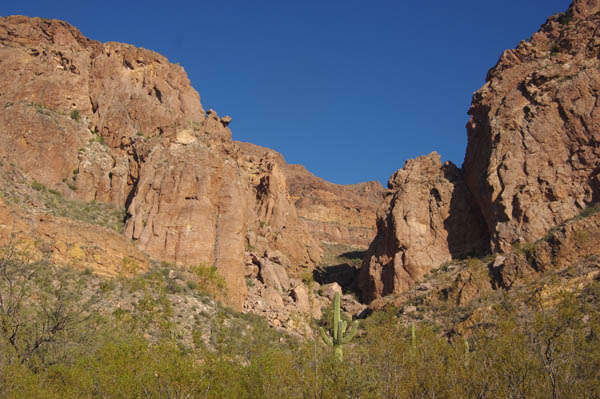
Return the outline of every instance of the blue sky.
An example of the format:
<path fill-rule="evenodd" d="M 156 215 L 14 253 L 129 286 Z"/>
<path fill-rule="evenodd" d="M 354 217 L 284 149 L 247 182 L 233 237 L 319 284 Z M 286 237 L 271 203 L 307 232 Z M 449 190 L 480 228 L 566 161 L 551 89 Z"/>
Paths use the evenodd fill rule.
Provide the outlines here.
<path fill-rule="evenodd" d="M 513 47 L 536 31 L 549 15 L 567 10 L 569 0 L 506 0 L 502 2 L 465 0 L 383 1 L 284 1 L 143 1 L 4 1 L 0 8 L 0 16 L 19 14 L 66 20 L 94 40 L 126 42 L 156 51 L 185 68 L 195 89 L 199 92 L 205 109 L 214 108 L 221 116 L 228 114 L 234 119 L 230 126 L 234 139 L 270 147 L 282 153 L 288 162 L 304 164 L 311 172 L 332 182 L 346 184 L 370 180 L 385 182 L 407 159 L 435 151 L 460 166 L 465 153 L 467 112 L 473 92 L 483 85 L 487 71 L 495 64 L 504 49 Z"/>

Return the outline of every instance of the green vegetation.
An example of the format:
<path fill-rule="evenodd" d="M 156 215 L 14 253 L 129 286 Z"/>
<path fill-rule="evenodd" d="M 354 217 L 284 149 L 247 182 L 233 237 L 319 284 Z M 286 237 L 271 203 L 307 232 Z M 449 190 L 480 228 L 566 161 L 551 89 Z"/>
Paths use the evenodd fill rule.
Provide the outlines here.
<path fill-rule="evenodd" d="M 193 283 L 205 292 L 212 295 L 216 295 L 225 291 L 226 287 L 225 279 L 219 275 L 216 266 L 210 266 L 202 264 L 190 267 L 190 270 L 193 275 L 194 279 Z"/>
<path fill-rule="evenodd" d="M 342 244 L 323 244 L 324 252 L 321 262 L 321 266 L 325 268 L 332 266 L 338 266 L 342 264 L 346 264 L 355 268 L 360 268 L 364 254 L 364 251 L 356 249 L 357 248 Z"/>
<path fill-rule="evenodd" d="M 320 333 L 323 340 L 327 345 L 333 348 L 337 359 L 341 362 L 343 359 L 343 353 L 342 346 L 350 341 L 356 334 L 358 325 L 358 321 L 353 322 L 350 330 L 346 335 L 346 330 L 348 325 L 346 320 L 342 320 L 340 314 L 340 295 L 337 291 L 334 298 L 332 326 L 328 335 L 322 327 L 320 329 Z"/>
<path fill-rule="evenodd" d="M 33 102 L 30 102 L 26 104 L 31 107 L 35 108 L 35 109 L 37 113 L 42 115 L 49 116 L 53 113 L 57 113 L 55 111 L 48 108 L 41 104 Z"/>
<path fill-rule="evenodd" d="M 126 213 L 125 209 L 112 204 L 94 202 L 96 201 L 88 202 L 73 200 L 67 200 L 55 191 L 52 194 L 49 190 L 47 194 L 43 197 L 44 203 L 51 214 L 58 216 L 65 217 L 90 223 L 110 228 L 118 232 L 123 232 Z"/>
<path fill-rule="evenodd" d="M 569 14 L 563 13 L 558 17 L 558 22 L 563 25 L 567 25 L 568 23 L 572 21 L 573 16 Z"/>
<path fill-rule="evenodd" d="M 31 187 L 35 190 L 38 191 L 43 191 L 43 192 L 47 191 L 47 188 L 42 184 L 34 180 Z"/>
<path fill-rule="evenodd" d="M 97 142 L 101 144 L 101 145 L 105 145 L 104 137 L 101 135 L 96 126 L 94 129 L 95 130 L 89 130 L 90 134 L 92 134 L 92 138 L 89 140 L 89 144 L 94 144 L 92 143 Z"/>
<path fill-rule="evenodd" d="M 538 289 L 494 293 L 499 296 L 494 305 L 486 306 L 489 316 L 474 325 L 471 335 L 441 334 L 434 322 L 404 322 L 396 309 L 375 313 L 364 320 L 354 340 L 345 343 L 343 363 L 334 351 L 325 350 L 320 338 L 300 340 L 271 329 L 262 317 L 237 313 L 218 305 L 203 290 L 201 281 L 218 285 L 219 277 L 214 268 L 204 264 L 187 270 L 165 263 L 155 263 L 150 270 L 132 277 L 101 278 L 89 272 L 56 267 L 47 259 L 33 259 L 25 252 L 9 247 L 0 249 L 0 397 L 5 398 L 188 398 L 451 398 L 598 398 L 600 391 L 600 281 L 592 278 L 576 293 L 557 293 L 552 308 L 542 301 Z M 335 327 L 347 322 L 339 308 L 339 296 L 325 314 L 334 341 Z M 461 261 L 471 271 L 483 268 L 479 259 Z M 598 259 L 589 259 L 589 267 L 597 270 Z M 124 264 L 134 265 L 130 258 Z"/>
<path fill-rule="evenodd" d="M 71 111 L 70 115 L 71 119 L 76 120 L 74 121 L 79 121 L 80 119 L 80 112 L 76 109 L 75 109 Z"/>
<path fill-rule="evenodd" d="M 591 204 L 582 210 L 580 214 L 576 217 L 572 219 L 576 219 L 575 220 L 588 217 L 593 215 L 599 212 L 600 210 L 600 202 L 596 202 L 596 203 Z"/>
<path fill-rule="evenodd" d="M 98 225 L 110 228 L 119 232 L 123 232 L 126 213 L 125 209 L 112 204 L 95 202 L 96 201 L 89 202 L 74 200 L 69 200 L 62 196 L 60 192 L 54 189 L 49 189 L 43 184 L 35 180 L 30 183 L 25 179 L 21 182 L 17 181 L 6 173 L 0 176 L 4 178 L 3 183 L 0 187 L 0 195 L 12 203 L 35 207 L 44 212 L 57 216 L 65 217 Z M 65 178 L 64 182 L 72 189 L 77 188 Z M 33 190 L 26 190 L 23 186 L 28 186 Z M 74 173 L 78 172 L 77 168 Z"/>

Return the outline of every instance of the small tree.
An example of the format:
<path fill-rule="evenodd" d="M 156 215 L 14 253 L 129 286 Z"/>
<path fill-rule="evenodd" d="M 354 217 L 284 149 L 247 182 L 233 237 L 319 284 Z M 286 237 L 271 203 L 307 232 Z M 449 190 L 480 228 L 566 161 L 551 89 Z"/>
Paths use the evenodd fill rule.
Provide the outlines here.
<path fill-rule="evenodd" d="M 0 247 L 0 354 L 0 363 L 10 364 L 17 363 L 34 367 L 60 355 L 69 346 L 85 340 L 87 335 L 86 324 L 91 321 L 94 306 L 100 301 L 98 296 L 86 297 L 76 282 L 76 276 L 71 276 L 69 270 L 57 268 L 45 259 L 35 260 L 25 252 L 17 250 L 14 246 Z"/>
<path fill-rule="evenodd" d="M 356 333 L 358 325 L 357 321 L 352 322 L 352 326 L 346 335 L 347 321 L 341 320 L 340 307 L 340 294 L 336 291 L 333 307 L 333 321 L 331 329 L 328 335 L 323 328 L 320 328 L 321 337 L 326 344 L 334 348 L 335 354 L 339 362 L 343 360 L 343 355 L 342 346 L 350 341 Z"/>

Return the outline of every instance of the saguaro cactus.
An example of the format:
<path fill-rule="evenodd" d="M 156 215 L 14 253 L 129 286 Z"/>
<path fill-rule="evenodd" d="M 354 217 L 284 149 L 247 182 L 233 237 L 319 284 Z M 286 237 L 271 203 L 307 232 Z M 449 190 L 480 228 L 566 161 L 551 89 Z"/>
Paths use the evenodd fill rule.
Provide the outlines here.
<path fill-rule="evenodd" d="M 323 328 L 320 328 L 321 337 L 326 344 L 334 348 L 335 354 L 339 361 L 343 360 L 342 346 L 351 340 L 356 333 L 358 325 L 357 321 L 352 322 L 351 328 L 346 335 L 347 322 L 342 320 L 340 316 L 340 296 L 338 292 L 336 292 L 333 307 L 333 322 L 330 334 L 327 334 Z"/>

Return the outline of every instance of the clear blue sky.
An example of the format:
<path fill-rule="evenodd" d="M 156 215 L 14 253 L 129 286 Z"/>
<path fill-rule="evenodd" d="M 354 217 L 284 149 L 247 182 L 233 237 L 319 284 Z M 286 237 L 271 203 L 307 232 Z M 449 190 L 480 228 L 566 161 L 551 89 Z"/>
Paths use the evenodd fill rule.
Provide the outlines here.
<path fill-rule="evenodd" d="M 221 0 L 180 2 L 176 1 L 50 1 L 6 0 L 0 7 L 0 16 L 19 14 L 65 20 L 79 28 L 84 35 L 97 40 L 126 42 L 156 51 L 185 68 L 195 89 L 199 92 L 205 109 L 214 108 L 221 116 L 228 114 L 234 119 L 230 126 L 234 139 L 266 146 L 281 152 L 289 163 L 301 163 L 318 176 L 342 184 L 371 180 L 387 181 L 388 177 L 408 159 L 435 151 L 460 166 L 465 153 L 467 112 L 473 92 L 483 85 L 487 71 L 495 64 L 504 48 L 512 48 L 536 31 L 549 15 L 567 10 L 570 0 L 443 1 L 438 0 L 411 1 L 349 1 Z"/>

